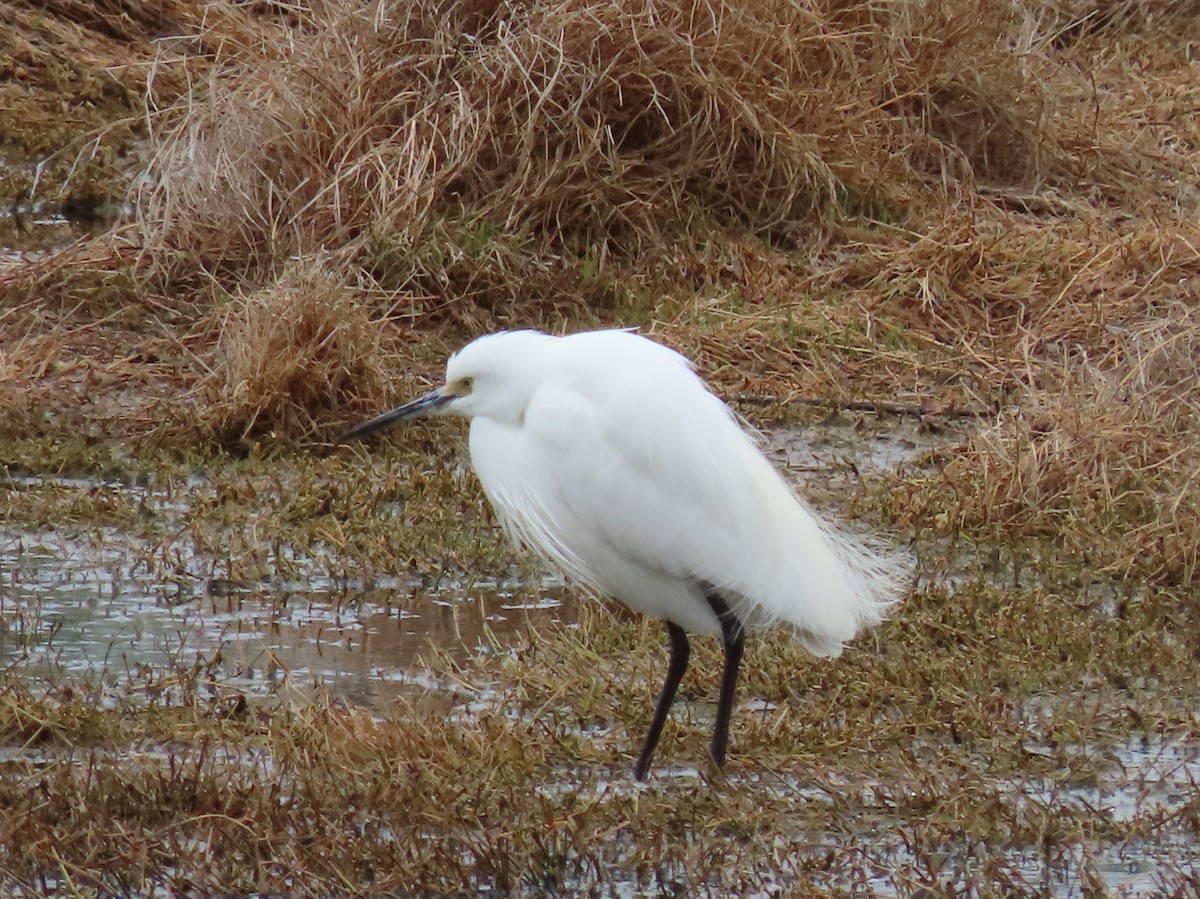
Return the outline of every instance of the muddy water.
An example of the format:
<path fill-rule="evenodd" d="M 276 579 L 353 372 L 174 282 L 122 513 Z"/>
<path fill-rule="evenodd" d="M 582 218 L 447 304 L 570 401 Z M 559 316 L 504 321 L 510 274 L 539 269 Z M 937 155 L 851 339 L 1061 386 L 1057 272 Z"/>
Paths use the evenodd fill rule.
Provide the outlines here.
<path fill-rule="evenodd" d="M 354 702 L 376 707 L 386 705 L 416 677 L 418 655 L 435 647 L 460 655 L 514 643 L 527 628 L 555 620 L 573 620 L 577 610 L 572 592 L 553 579 L 537 584 L 442 584 L 433 589 L 422 585 L 437 572 L 413 572 L 383 584 L 333 583 L 327 576 L 246 586 L 211 577 L 180 579 L 163 567 L 139 566 L 135 561 L 153 553 L 152 543 L 135 533 L 107 527 L 79 536 L 53 531 L 26 533 L 0 525 L 0 664 L 27 677 L 52 680 L 67 676 L 97 679 L 111 684 L 171 679 L 172 673 L 199 665 L 220 682 L 260 695 L 323 688 Z M 860 417 L 797 430 L 777 430 L 763 435 L 769 452 L 797 481 L 834 496 L 860 474 L 913 460 L 933 444 L 951 439 L 907 418 L 873 419 Z M 121 483 L 54 480 L 60 488 L 125 490 Z M 4 485 L 9 491 L 42 487 L 40 479 L 13 478 Z M 174 497 L 172 514 L 185 512 Z M 143 493 L 134 504 L 148 502 Z"/>
<path fill-rule="evenodd" d="M 244 586 L 213 578 L 202 584 L 195 595 L 181 591 L 179 583 L 124 573 L 131 570 L 128 535 L 113 535 L 97 547 L 95 540 L 54 534 L 5 535 L 0 540 L 0 662 L 29 678 L 55 681 L 70 676 L 115 684 L 169 683 L 173 675 L 200 665 L 211 679 L 252 694 L 305 694 L 320 687 L 357 704 L 384 707 L 409 685 L 421 652 L 436 646 L 460 655 L 513 641 L 532 624 L 574 615 L 574 600 L 561 585 L 445 585 L 429 590 L 413 579 L 396 579 L 370 588 L 321 580 Z"/>
<path fill-rule="evenodd" d="M 29 206 L 10 210 L 0 210 L 0 274 L 8 267 L 27 263 L 64 247 L 80 238 L 98 233 L 129 210 L 113 206 L 95 209 L 89 218 L 73 218 L 51 209 L 38 206 Z"/>
<path fill-rule="evenodd" d="M 170 567 L 130 564 L 155 552 L 153 539 L 111 526 L 79 535 L 53 531 L 23 532 L 0 522 L 0 666 L 27 681 L 77 679 L 103 682 L 106 697 L 172 689 L 172 683 L 218 683 L 252 696 L 305 697 L 318 688 L 370 708 L 384 709 L 397 697 L 429 688 L 419 657 L 435 648 L 459 655 L 499 651 L 520 643 L 526 631 L 551 621 L 573 621 L 578 610 L 573 592 L 551 579 L 537 583 L 438 583 L 438 572 L 404 572 L 371 584 L 336 581 L 299 558 L 290 579 L 246 585 L 225 580 L 184 558 L 187 577 L 172 576 Z M 1094 781 L 1082 785 L 1016 773 L 996 780 L 997 797 L 1038 814 L 1099 815 L 1114 822 L 1168 819 L 1186 813 L 1200 778 L 1200 747 L 1186 740 L 1153 736 L 1118 745 Z M 1139 839 L 1057 842 L 1051 851 L 1025 846 L 994 850 L 965 843 L 944 848 L 947 871 L 971 872 L 975 855 L 1002 852 L 1015 876 L 1016 894 L 1074 897 L 1093 893 L 1097 882 L 1114 895 L 1154 895 L 1157 885 L 1196 852 L 1194 837 L 1173 830 Z M 934 429 L 910 419 L 835 416 L 817 425 L 768 431 L 763 437 L 772 456 L 821 508 L 836 508 L 863 475 L 921 464 L 926 450 L 961 439 L 961 432 Z M 894 814 L 867 801 L 855 817 L 866 887 L 875 895 L 911 895 L 897 887 L 918 862 L 898 834 Z M 856 804 L 856 798 L 899 789 L 895 784 L 841 783 L 833 772 L 819 785 L 762 776 L 755 788 L 780 791 L 794 800 Z M 132 504 L 149 503 L 160 517 L 181 516 L 203 491 L 202 484 L 168 498 L 142 489 Z M 10 477 L 0 491 L 44 488 L 126 490 L 120 484 Z M 845 852 L 845 833 L 803 834 L 814 859 Z M 664 767 L 655 772 L 658 781 L 695 781 L 698 771 Z M 579 789 L 576 777 L 568 773 L 539 787 L 547 791 Z M 1040 743 L 1034 727 L 1024 751 L 1054 757 L 1055 747 Z M 796 834 L 781 835 L 779 851 L 796 853 Z M 690 719 L 704 727 L 704 703 L 691 703 Z M 624 780 L 598 786 L 599 790 L 635 789 Z M 948 585 L 954 574 L 941 571 L 928 574 Z M 969 879 L 957 883 L 969 893 Z"/>

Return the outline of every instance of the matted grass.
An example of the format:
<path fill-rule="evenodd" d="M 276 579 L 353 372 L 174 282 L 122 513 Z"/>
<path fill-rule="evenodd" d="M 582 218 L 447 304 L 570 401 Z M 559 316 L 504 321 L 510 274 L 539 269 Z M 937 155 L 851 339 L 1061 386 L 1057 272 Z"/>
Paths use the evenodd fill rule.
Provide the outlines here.
<path fill-rule="evenodd" d="M 0 695 L 3 740 L 21 750 L 4 763 L 6 889 L 29 894 L 135 890 L 371 893 L 592 891 L 607 894 L 690 891 L 718 895 L 762 889 L 801 894 L 966 890 L 974 895 L 1032 895 L 1058 877 L 1073 895 L 1102 879 L 1126 855 L 1150 866 L 1163 891 L 1186 890 L 1192 881 L 1198 805 L 1181 760 L 1195 767 L 1194 619 L 1173 647 L 1155 637 L 1174 612 L 1170 596 L 1150 597 L 1108 619 L 1067 591 L 990 586 L 978 580 L 951 596 L 933 590 L 834 667 L 815 662 L 784 641 L 754 641 L 742 694 L 761 706 L 739 714 L 729 778 L 707 782 L 688 767 L 703 758 L 708 729 L 677 706 L 662 747 L 664 758 L 649 786 L 635 786 L 626 773 L 663 663 L 660 632 L 586 607 L 578 628 L 552 627 L 503 655 L 431 662 L 464 698 L 426 694 L 379 716 L 329 700 L 293 707 L 242 701 L 236 692 L 207 686 L 204 667 L 171 675 L 171 690 L 89 693 L 73 687 L 38 696 L 12 683 Z M 716 687 L 717 652 L 704 643 L 683 689 L 688 697 L 709 696 Z"/>
<path fill-rule="evenodd" d="M 973 541 L 918 538 L 921 584 L 889 623 L 857 642 L 836 662 L 811 658 L 780 635 L 753 638 L 748 649 L 728 778 L 709 780 L 703 765 L 720 662 L 714 641 L 699 640 L 649 786 L 634 785 L 628 772 L 666 661 L 662 626 L 587 603 L 576 621 L 546 624 L 480 652 L 469 646 L 428 647 L 418 688 L 376 710 L 272 688 L 270 654 L 230 684 L 217 650 L 175 650 L 170 666 L 130 665 L 119 650 L 88 677 L 24 668 L 44 644 L 75 639 L 25 598 L 19 554 L 4 589 L 2 645 L 10 662 L 0 690 L 0 789 L 5 888 L 20 895 L 163 891 L 380 894 L 569 891 L 728 894 L 753 889 L 911 895 L 918 889 L 1029 896 L 1058 879 L 1072 895 L 1132 864 L 1167 891 L 1189 888 L 1197 830 L 1197 627 L 1194 589 L 1152 590 L 1099 576 L 1046 541 Z M 439 572 L 446 577 L 528 576 L 488 520 L 477 485 L 453 461 L 461 450 L 452 421 L 406 432 L 374 462 L 357 452 L 176 463 L 146 458 L 119 481 L 26 479 L 0 487 L 4 521 L 34 547 L 55 531 L 104 550 L 119 576 L 142 578 L 171 605 L 230 585 L 248 599 L 258 582 L 345 579 L 359 583 L 397 572 Z M 923 464 L 849 490 L 861 509 L 891 495 L 897 477 L 920 483 Z M 343 588 L 323 600 L 352 622 L 356 590 Z M 135 551 L 114 562 L 109 551 L 126 539 Z M 304 595 L 280 598 L 275 621 Z M 371 633 L 350 626 L 345 638 L 364 643 Z"/>

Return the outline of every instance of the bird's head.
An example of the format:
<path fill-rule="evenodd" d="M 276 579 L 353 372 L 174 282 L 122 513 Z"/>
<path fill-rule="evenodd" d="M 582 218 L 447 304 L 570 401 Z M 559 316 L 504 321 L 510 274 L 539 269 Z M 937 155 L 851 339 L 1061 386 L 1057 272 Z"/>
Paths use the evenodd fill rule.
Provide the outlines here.
<path fill-rule="evenodd" d="M 556 338 L 534 331 L 511 331 L 487 335 L 474 341 L 450 357 L 447 365 L 445 383 L 434 390 L 348 430 L 338 439 L 345 441 L 370 435 L 400 421 L 437 415 L 451 414 L 469 418 L 483 416 L 507 423 L 518 424 L 541 375 L 545 350 Z"/>

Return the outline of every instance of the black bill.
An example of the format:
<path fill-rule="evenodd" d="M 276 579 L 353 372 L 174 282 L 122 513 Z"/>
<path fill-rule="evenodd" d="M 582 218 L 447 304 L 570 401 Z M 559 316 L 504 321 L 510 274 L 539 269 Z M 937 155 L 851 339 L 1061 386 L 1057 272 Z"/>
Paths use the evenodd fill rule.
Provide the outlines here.
<path fill-rule="evenodd" d="M 441 387 L 422 396 L 353 427 L 338 437 L 338 442 L 346 442 L 375 433 L 403 420 L 416 418 L 431 414 L 456 397 L 444 393 Z"/>

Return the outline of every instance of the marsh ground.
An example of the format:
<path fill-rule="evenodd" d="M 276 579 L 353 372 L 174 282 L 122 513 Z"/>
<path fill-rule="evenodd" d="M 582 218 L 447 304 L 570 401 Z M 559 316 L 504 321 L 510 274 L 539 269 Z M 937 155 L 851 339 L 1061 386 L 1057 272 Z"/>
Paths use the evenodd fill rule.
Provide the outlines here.
<path fill-rule="evenodd" d="M 1195 895 L 1200 796 L 1197 477 L 1199 41 L 1192 4 L 1122 2 L 623 4 L 200 4 L 117 2 L 6 5 L 4 192 L 13 210 L 0 267 L 1 510 L 0 883 L 8 894 L 504 894 Z M 700 645 L 647 787 L 626 774 L 666 658 L 659 627 L 581 599 L 508 550 L 487 513 L 452 422 L 411 429 L 368 449 L 330 446 L 338 428 L 435 379 L 446 352 L 480 331 L 516 325 L 563 329 L 632 324 L 684 351 L 765 438 L 816 504 L 905 543 L 917 564 L 914 591 L 892 619 L 833 663 L 809 658 L 780 635 L 758 638 L 749 652 L 727 779 L 702 769 L 718 652 Z"/>

